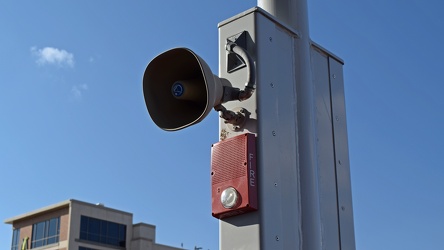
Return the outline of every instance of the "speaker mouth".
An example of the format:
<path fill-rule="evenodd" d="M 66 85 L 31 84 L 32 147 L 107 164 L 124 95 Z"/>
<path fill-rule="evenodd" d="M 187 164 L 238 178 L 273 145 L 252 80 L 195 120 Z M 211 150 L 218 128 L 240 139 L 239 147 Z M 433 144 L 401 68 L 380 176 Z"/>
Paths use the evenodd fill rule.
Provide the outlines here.
<path fill-rule="evenodd" d="M 214 99 L 213 93 L 210 93 L 208 85 L 214 85 L 213 75 L 207 64 L 196 54 L 192 51 L 186 48 L 177 48 L 166 51 L 154 58 L 148 65 L 145 71 L 143 79 L 143 89 L 145 101 L 149 114 L 156 125 L 162 129 L 169 131 L 179 130 L 199 122 L 210 112 L 213 106 L 210 99 Z"/>

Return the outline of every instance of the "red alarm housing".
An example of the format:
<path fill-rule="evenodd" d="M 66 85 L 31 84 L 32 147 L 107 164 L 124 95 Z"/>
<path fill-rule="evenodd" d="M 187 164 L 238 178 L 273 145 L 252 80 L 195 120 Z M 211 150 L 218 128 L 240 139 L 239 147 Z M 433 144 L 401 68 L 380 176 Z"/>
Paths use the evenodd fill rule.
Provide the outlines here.
<path fill-rule="evenodd" d="M 256 138 L 254 134 L 246 133 L 219 142 L 212 145 L 211 160 L 211 175 L 212 197 L 212 216 L 221 219 L 257 210 L 258 208 L 258 196 L 256 158 Z"/>

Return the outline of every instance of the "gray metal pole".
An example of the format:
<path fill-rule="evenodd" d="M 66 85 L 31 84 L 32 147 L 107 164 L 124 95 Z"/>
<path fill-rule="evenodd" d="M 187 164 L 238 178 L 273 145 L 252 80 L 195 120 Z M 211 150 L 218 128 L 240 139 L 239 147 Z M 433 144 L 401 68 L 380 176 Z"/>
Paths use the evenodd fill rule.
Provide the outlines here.
<path fill-rule="evenodd" d="M 321 230 L 317 166 L 316 137 L 314 88 L 312 78 L 310 58 L 310 50 L 311 42 L 309 34 L 307 0 L 258 0 L 258 6 L 262 8 L 274 16 L 279 20 L 298 31 L 300 37 L 296 40 L 295 49 L 297 53 L 295 57 L 296 69 L 296 87 L 298 95 L 297 102 L 298 143 L 299 159 L 300 189 L 302 220 L 302 239 L 303 249 L 321 249 Z"/>
<path fill-rule="evenodd" d="M 222 118 L 219 122 L 220 141 L 245 133 L 252 133 L 256 135 L 259 208 L 256 212 L 241 214 L 220 220 L 220 249 L 261 249 L 336 250 L 355 249 L 350 176 L 342 69 L 343 61 L 318 45 L 312 42 L 309 36 L 307 0 L 258 0 L 258 6 L 219 23 L 219 77 L 227 79 L 234 87 L 242 89 L 248 72 L 244 66 L 230 72 L 228 64 L 233 63 L 226 50 L 227 41 L 238 41 L 252 56 L 256 70 L 257 89 L 249 99 L 242 102 L 235 101 L 224 104 L 228 110 L 237 110 L 242 107 L 249 114 L 249 118 L 242 128 L 235 129 L 227 125 Z"/>

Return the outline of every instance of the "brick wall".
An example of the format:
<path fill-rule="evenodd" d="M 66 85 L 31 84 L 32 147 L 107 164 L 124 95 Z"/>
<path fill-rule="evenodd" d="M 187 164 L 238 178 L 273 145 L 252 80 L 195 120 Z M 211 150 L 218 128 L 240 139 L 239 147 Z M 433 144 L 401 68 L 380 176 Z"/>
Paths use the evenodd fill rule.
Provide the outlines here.
<path fill-rule="evenodd" d="M 20 236 L 19 241 L 21 245 L 24 238 L 29 236 L 28 244 L 29 249 L 31 245 L 30 243 L 32 239 L 32 228 L 33 224 L 43 221 L 51 219 L 51 218 L 60 217 L 60 232 L 59 241 L 66 241 L 68 236 L 69 220 L 69 208 L 65 207 L 57 210 L 47 212 L 40 214 L 30 216 L 18 221 L 14 221 L 13 226 L 14 229 L 20 228 Z"/>

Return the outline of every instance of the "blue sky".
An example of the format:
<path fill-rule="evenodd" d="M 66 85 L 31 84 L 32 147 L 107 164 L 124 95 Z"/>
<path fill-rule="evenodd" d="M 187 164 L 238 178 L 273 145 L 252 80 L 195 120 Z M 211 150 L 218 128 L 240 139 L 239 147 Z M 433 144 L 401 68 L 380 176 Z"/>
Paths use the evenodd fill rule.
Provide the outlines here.
<path fill-rule="evenodd" d="M 211 217 L 209 170 L 211 144 L 218 140 L 218 121 L 215 111 L 200 124 L 172 133 L 164 132 L 151 121 L 145 107 L 142 92 L 142 76 L 148 62 L 159 53 L 172 47 L 189 47 L 205 59 L 215 73 L 218 67 L 218 23 L 256 5 L 256 1 L 215 0 L 211 1 L 80 1 L 73 2 L 49 1 L 1 1 L 0 6 L 0 181 L 1 220 L 71 198 L 93 203 L 101 202 L 110 207 L 132 212 L 135 221 L 157 225 L 157 243 L 190 248 L 218 249 L 218 221 Z M 444 62 L 443 2 L 437 0 L 421 1 L 417 0 L 367 1 L 339 0 L 335 1 L 309 0 L 309 21 L 311 38 L 346 61 L 344 71 L 356 241 L 357 249 L 437 249 L 442 248 L 444 199 L 444 117 L 443 78 Z M 10 248 L 12 233 L 10 225 L 2 224 L 0 228 L 0 249 Z"/>

